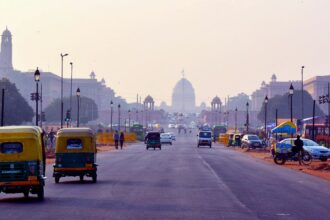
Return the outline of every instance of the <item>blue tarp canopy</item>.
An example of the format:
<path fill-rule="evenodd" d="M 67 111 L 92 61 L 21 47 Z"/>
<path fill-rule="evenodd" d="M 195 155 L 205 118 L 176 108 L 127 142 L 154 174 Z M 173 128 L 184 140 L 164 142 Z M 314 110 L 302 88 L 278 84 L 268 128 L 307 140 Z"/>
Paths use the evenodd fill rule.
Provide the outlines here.
<path fill-rule="evenodd" d="M 273 133 L 280 133 L 284 134 L 282 133 L 291 134 L 296 134 L 296 126 L 293 122 L 287 121 L 289 122 L 284 122 L 279 125 L 270 131 Z"/>

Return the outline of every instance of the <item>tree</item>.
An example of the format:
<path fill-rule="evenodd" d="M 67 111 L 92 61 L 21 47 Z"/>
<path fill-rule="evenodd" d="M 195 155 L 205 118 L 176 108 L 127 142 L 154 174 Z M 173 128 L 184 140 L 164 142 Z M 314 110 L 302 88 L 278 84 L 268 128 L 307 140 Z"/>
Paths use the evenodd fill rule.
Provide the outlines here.
<path fill-rule="evenodd" d="M 80 97 L 80 123 L 84 124 L 88 122 L 89 121 L 96 120 L 98 117 L 98 108 L 94 100 L 86 97 Z M 47 121 L 52 122 L 60 122 L 61 112 L 61 101 L 60 99 L 56 99 L 45 109 L 46 119 Z M 72 106 L 71 117 L 72 121 L 76 121 L 77 119 L 77 97 L 73 95 L 72 100 Z M 66 96 L 63 100 L 63 120 L 65 120 L 67 110 L 69 110 L 70 106 L 70 98 Z"/>
<path fill-rule="evenodd" d="M 19 92 L 15 84 L 10 82 L 8 79 L 4 78 L 0 80 L 0 89 L 1 87 L 0 93 L 3 87 L 5 89 L 4 104 L 4 125 L 19 125 L 23 123 L 24 122 L 31 122 L 34 116 L 34 113 L 32 108 L 31 107 Z M 1 100 L 1 95 L 0 98 Z"/>
<path fill-rule="evenodd" d="M 290 98 L 288 92 L 282 96 L 278 95 L 270 99 L 269 100 L 267 108 L 267 121 L 275 121 L 275 113 L 278 108 L 278 118 L 283 118 L 290 119 Z M 301 91 L 295 91 L 292 98 L 293 114 L 293 119 L 301 119 L 301 111 L 302 107 L 301 98 Z M 304 118 L 312 117 L 313 113 L 313 100 L 311 96 L 308 92 L 304 91 Z M 264 122 L 265 118 L 265 104 L 264 102 L 258 115 L 258 119 Z M 316 106 L 315 115 L 318 116 L 323 116 L 324 114 L 317 104 Z"/>

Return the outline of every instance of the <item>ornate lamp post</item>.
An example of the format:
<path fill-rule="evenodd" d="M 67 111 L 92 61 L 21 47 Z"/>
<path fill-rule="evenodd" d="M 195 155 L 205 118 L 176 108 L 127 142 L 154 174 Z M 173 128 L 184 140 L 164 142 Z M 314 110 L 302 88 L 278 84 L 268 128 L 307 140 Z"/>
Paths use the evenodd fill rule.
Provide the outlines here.
<path fill-rule="evenodd" d="M 238 110 L 236 106 L 235 111 L 235 133 L 237 133 L 237 112 Z"/>
<path fill-rule="evenodd" d="M 72 90 L 73 74 L 73 64 L 74 63 L 70 62 L 71 69 L 71 73 L 70 86 L 70 125 L 71 127 L 72 119 L 71 115 L 72 113 Z"/>
<path fill-rule="evenodd" d="M 249 130 L 249 104 L 247 101 L 246 106 L 246 114 L 247 112 L 246 119 L 246 131 L 248 134 Z"/>
<path fill-rule="evenodd" d="M 292 84 L 292 82 L 289 89 L 290 103 L 290 119 L 292 123 L 293 121 L 293 100 L 294 88 Z"/>
<path fill-rule="evenodd" d="M 34 78 L 36 83 L 36 96 L 35 94 L 36 98 L 35 96 L 36 104 L 36 126 L 38 126 L 39 116 L 38 118 L 39 114 L 38 109 L 39 93 L 39 87 L 38 89 L 40 78 L 40 73 L 38 69 L 38 67 L 34 74 Z"/>
<path fill-rule="evenodd" d="M 63 60 L 65 56 L 68 56 L 67 52 L 66 54 L 62 54 L 62 53 L 60 54 L 61 58 L 61 128 L 63 128 Z"/>
<path fill-rule="evenodd" d="M 131 114 L 130 116 L 131 110 L 128 110 L 128 121 L 129 127 L 128 128 L 128 132 L 130 132 L 131 125 L 130 121 L 131 123 L 130 119 L 132 118 L 130 118 Z"/>
<path fill-rule="evenodd" d="M 110 130 L 112 133 L 112 129 L 113 119 L 112 121 L 113 117 L 113 102 L 111 99 L 110 104 Z"/>
<path fill-rule="evenodd" d="M 77 88 L 76 92 L 77 100 L 77 127 L 79 127 L 80 115 L 79 116 L 80 110 L 80 88 Z"/>
<path fill-rule="evenodd" d="M 119 103 L 118 105 L 118 133 L 120 130 L 120 109 L 121 105 Z"/>
<path fill-rule="evenodd" d="M 268 99 L 269 101 L 268 96 L 266 96 L 264 101 L 265 105 L 265 126 L 264 124 L 265 128 L 265 137 L 267 138 L 268 137 L 267 134 L 267 111 Z"/>

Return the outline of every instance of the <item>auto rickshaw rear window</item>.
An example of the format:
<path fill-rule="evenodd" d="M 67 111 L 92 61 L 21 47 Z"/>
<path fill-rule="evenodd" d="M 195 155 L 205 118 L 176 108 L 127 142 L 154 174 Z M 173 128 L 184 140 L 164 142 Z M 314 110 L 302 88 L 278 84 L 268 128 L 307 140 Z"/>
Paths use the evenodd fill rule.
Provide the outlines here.
<path fill-rule="evenodd" d="M 67 142 L 67 149 L 82 149 L 83 145 L 82 144 L 82 140 L 80 139 L 68 139 Z"/>
<path fill-rule="evenodd" d="M 23 147 L 22 143 L 18 142 L 3 142 L 5 143 L 1 143 L 0 147 L 1 153 L 6 154 L 12 154 L 21 153 L 23 151 Z"/>

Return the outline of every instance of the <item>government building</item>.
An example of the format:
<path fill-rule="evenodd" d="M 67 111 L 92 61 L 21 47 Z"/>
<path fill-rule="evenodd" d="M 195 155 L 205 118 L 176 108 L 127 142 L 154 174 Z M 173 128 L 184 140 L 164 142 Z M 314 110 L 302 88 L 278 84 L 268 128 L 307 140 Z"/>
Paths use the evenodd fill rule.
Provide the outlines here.
<path fill-rule="evenodd" d="M 2 32 L 0 54 L 0 77 L 9 79 L 13 83 L 15 83 L 20 93 L 28 102 L 34 110 L 35 103 L 30 100 L 30 94 L 35 92 L 34 72 L 24 72 L 14 69 L 12 57 L 13 52 L 12 45 L 12 34 L 7 28 Z M 96 77 L 96 74 L 92 71 L 87 78 L 73 78 L 72 87 L 74 97 L 75 95 L 75 90 L 79 87 L 81 91 L 81 95 L 90 98 L 94 100 L 98 107 L 98 112 L 109 110 L 110 106 L 110 100 L 117 104 L 120 103 L 124 107 L 127 105 L 124 99 L 115 96 L 115 92 L 111 88 L 107 87 L 104 79 L 99 81 Z M 42 84 L 43 106 L 45 108 L 56 99 L 60 98 L 61 84 L 61 77 L 51 72 L 45 72 L 40 68 L 41 75 L 40 82 L 40 87 Z M 71 78 L 64 78 L 63 83 L 63 91 L 64 97 L 70 97 L 70 86 Z"/>

